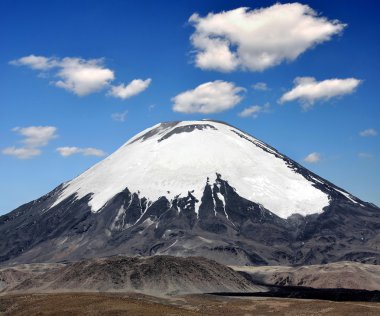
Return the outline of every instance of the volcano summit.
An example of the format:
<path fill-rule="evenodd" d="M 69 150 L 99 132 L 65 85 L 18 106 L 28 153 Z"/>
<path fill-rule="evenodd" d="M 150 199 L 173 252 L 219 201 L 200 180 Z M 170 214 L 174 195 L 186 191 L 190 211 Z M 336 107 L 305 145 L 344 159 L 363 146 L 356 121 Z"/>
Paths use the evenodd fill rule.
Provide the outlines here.
<path fill-rule="evenodd" d="M 380 264 L 380 209 L 372 204 L 364 202 L 308 170 L 263 142 L 225 123 L 209 120 L 160 123 L 139 133 L 111 155 L 76 178 L 59 186 L 47 195 L 24 205 L 0 218 L 0 263 L 49 262 L 115 255 L 142 255 L 167 254 L 179 256 L 201 255 L 228 264 L 313 264 L 347 260 Z"/>

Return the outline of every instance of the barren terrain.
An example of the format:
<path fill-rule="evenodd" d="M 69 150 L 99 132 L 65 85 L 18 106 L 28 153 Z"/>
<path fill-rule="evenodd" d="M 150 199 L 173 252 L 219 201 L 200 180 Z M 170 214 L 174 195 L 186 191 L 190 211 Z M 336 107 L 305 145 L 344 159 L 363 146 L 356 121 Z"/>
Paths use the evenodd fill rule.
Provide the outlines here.
<path fill-rule="evenodd" d="M 218 315 L 252 316 L 257 315 L 286 315 L 291 316 L 304 315 L 349 316 L 363 315 L 370 316 L 380 314 L 380 303 L 350 302 L 336 302 L 312 300 L 244 298 L 219 297 L 208 295 L 192 295 L 164 298 L 160 298 L 138 294 L 64 293 L 66 294 L 42 294 L 10 295 L 0 296 L 0 315 L 21 315 L 25 316 L 42 315 L 139 315 L 143 316 L 164 315 Z"/>
<path fill-rule="evenodd" d="M 263 266 L 259 267 L 233 267 L 235 270 L 211 260 L 198 257 L 181 258 L 168 256 L 138 257 L 112 257 L 60 263 L 25 264 L 0 267 L 0 315 L 176 315 L 265 315 L 380 315 L 379 291 L 371 293 L 367 290 L 379 290 L 380 267 L 373 265 L 345 262 L 323 265 L 296 267 Z M 204 294 L 214 292 L 219 295 Z M 343 290 L 349 287 L 353 290 Z"/>
<path fill-rule="evenodd" d="M 246 272 L 251 276 L 253 281 L 257 283 L 261 283 L 285 286 L 303 286 L 317 288 L 342 288 L 374 291 L 375 290 L 380 290 L 380 265 L 365 264 L 354 262 L 338 262 L 322 265 L 310 265 L 297 267 L 281 266 L 231 266 L 234 270 Z"/>

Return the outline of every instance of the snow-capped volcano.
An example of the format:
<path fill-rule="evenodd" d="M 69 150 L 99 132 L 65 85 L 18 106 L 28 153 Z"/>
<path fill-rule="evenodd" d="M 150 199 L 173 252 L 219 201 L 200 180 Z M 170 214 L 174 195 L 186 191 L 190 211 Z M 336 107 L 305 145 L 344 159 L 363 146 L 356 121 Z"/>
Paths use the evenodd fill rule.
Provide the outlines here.
<path fill-rule="evenodd" d="M 240 196 L 259 204 L 282 218 L 286 218 L 295 213 L 306 215 L 322 212 L 324 207 L 329 205 L 329 196 L 314 185 L 321 180 L 303 176 L 295 165 L 271 147 L 231 126 L 216 121 L 184 121 L 158 124 L 141 132 L 107 158 L 68 183 L 53 206 L 75 193 L 78 199 L 92 193 L 89 203 L 93 212 L 98 212 L 113 196 L 127 188 L 132 192 L 139 192 L 139 197 L 144 197 L 151 203 L 164 195 L 170 202 L 179 196 L 187 196 L 189 191 L 199 201 L 194 204 L 197 213 L 207 181 L 212 184 L 216 181 L 218 175 L 232 186 Z"/>
<path fill-rule="evenodd" d="M 210 120 L 161 123 L 145 130 L 131 139 L 111 155 L 76 178 L 59 186 L 44 196 L 0 217 L 0 263 L 33 262 L 69 260 L 121 254 L 126 255 L 142 255 L 167 254 L 180 256 L 201 255 L 228 264 L 316 264 L 344 260 L 380 263 L 380 209 L 374 205 L 364 202 L 315 174 L 263 142 L 225 123 Z"/>

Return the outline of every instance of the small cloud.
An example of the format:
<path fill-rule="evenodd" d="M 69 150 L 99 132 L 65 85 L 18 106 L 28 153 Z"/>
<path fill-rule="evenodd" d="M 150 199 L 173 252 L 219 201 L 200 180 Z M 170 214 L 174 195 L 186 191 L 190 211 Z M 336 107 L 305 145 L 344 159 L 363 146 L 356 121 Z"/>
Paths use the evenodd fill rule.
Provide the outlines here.
<path fill-rule="evenodd" d="M 364 159 L 372 159 L 373 157 L 374 156 L 370 153 L 364 152 L 360 152 L 359 154 L 358 152 L 358 157 Z"/>
<path fill-rule="evenodd" d="M 25 145 L 21 147 L 16 147 L 14 146 L 3 149 L 2 152 L 3 154 L 13 156 L 19 159 L 28 159 L 32 158 L 41 154 L 42 152 L 39 148 L 46 146 L 53 139 L 57 138 L 57 133 L 56 135 L 57 128 L 53 126 L 32 126 L 28 127 L 16 127 L 11 130 L 16 132 L 25 138 L 20 141 Z"/>
<path fill-rule="evenodd" d="M 266 83 L 262 82 L 259 82 L 254 84 L 253 83 L 252 87 L 254 90 L 265 91 L 269 90 L 269 88 Z"/>
<path fill-rule="evenodd" d="M 301 102 L 303 109 L 307 110 L 312 107 L 315 102 L 321 100 L 328 100 L 334 97 L 337 97 L 353 93 L 362 81 L 354 78 L 340 79 L 330 79 L 317 82 L 314 77 L 297 77 L 294 81 L 294 85 L 292 89 L 284 94 L 280 99 L 279 102 L 281 104 L 292 101 L 297 100 Z"/>
<path fill-rule="evenodd" d="M 9 147 L 2 150 L 2 153 L 5 155 L 13 156 L 19 159 L 28 159 L 32 158 L 41 154 L 41 150 L 37 148 L 19 147 L 17 148 L 13 146 L 11 147 Z"/>
<path fill-rule="evenodd" d="M 316 152 L 313 152 L 311 153 L 304 158 L 304 162 L 310 163 L 314 164 L 319 162 L 321 159 L 321 154 Z"/>
<path fill-rule="evenodd" d="M 365 137 L 372 137 L 377 136 L 377 131 L 375 129 L 371 128 L 364 130 L 360 132 L 359 133 L 360 136 Z"/>
<path fill-rule="evenodd" d="M 42 78 L 48 78 L 50 73 L 56 79 L 51 82 L 56 87 L 62 88 L 79 96 L 83 96 L 91 94 L 110 87 L 109 94 L 124 99 L 137 94 L 143 91 L 149 86 L 151 79 L 143 80 L 138 79 L 134 80 L 127 86 L 122 84 L 117 86 L 111 86 L 111 82 L 115 79 L 114 71 L 104 66 L 104 58 L 94 59 L 86 59 L 73 57 L 58 58 L 30 55 L 14 60 L 9 63 L 16 66 L 25 66 L 35 70 L 41 71 L 38 76 Z"/>
<path fill-rule="evenodd" d="M 125 122 L 125 121 L 127 117 L 128 111 L 123 111 L 125 112 L 117 113 L 113 113 L 111 116 L 111 117 L 114 121 L 121 122 Z"/>
<path fill-rule="evenodd" d="M 260 113 L 268 113 L 270 110 L 270 104 L 268 103 L 263 106 L 255 105 L 245 108 L 243 111 L 238 114 L 239 116 L 244 118 L 248 117 L 257 118 Z"/>
<path fill-rule="evenodd" d="M 206 70 L 213 70 L 225 72 L 229 72 L 239 69 L 254 71 L 261 71 L 280 64 L 286 61 L 292 61 L 298 58 L 301 54 L 317 45 L 330 40 L 335 35 L 341 34 L 346 25 L 336 20 L 330 20 L 315 11 L 307 5 L 296 3 L 281 4 L 277 3 L 269 7 L 252 10 L 244 7 L 218 13 L 210 13 L 203 17 L 196 12 L 189 18 L 189 22 L 194 26 L 195 32 L 190 36 L 191 43 L 195 49 L 195 63 L 197 67 Z"/>
<path fill-rule="evenodd" d="M 117 86 L 112 86 L 108 94 L 114 97 L 123 99 L 124 100 L 138 94 L 142 92 L 148 88 L 152 80 L 149 78 L 145 80 L 137 79 L 133 80 L 127 85 L 121 84 Z"/>
<path fill-rule="evenodd" d="M 106 153 L 102 150 L 90 147 L 85 148 L 73 147 L 58 147 L 56 150 L 60 155 L 64 157 L 68 157 L 75 154 L 80 154 L 84 156 L 92 156 L 101 157 L 106 155 Z"/>
<path fill-rule="evenodd" d="M 194 89 L 183 92 L 172 98 L 173 106 L 173 111 L 184 113 L 199 113 L 208 114 L 221 112 L 232 108 L 238 104 L 242 100 L 241 92 L 245 91 L 245 89 L 241 87 L 237 87 L 234 83 L 218 80 L 212 82 L 208 82 L 200 85 Z"/>
<path fill-rule="evenodd" d="M 33 55 L 26 56 L 16 60 L 13 60 L 9 62 L 11 65 L 20 66 L 26 66 L 32 68 L 30 69 L 39 70 L 47 70 L 53 68 L 57 66 L 57 61 L 53 58 L 49 58 L 42 56 L 38 56 L 31 54 Z"/>
<path fill-rule="evenodd" d="M 153 104 L 149 105 L 148 109 L 149 111 L 153 111 L 154 107 L 155 109 L 156 104 Z"/>
<path fill-rule="evenodd" d="M 53 126 L 32 126 L 28 127 L 16 127 L 11 130 L 16 132 L 24 137 L 22 141 L 26 146 L 31 148 L 40 147 L 46 146 L 51 139 L 58 138 L 56 134 L 57 128 Z"/>

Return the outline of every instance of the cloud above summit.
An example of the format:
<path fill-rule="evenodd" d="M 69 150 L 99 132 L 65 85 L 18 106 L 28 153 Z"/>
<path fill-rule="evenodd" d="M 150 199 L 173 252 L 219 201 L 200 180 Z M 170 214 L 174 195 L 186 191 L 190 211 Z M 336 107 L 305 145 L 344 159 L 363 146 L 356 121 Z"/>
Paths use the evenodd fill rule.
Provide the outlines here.
<path fill-rule="evenodd" d="M 269 113 L 270 111 L 270 104 L 268 103 L 264 104 L 266 105 L 261 106 L 257 105 L 254 105 L 247 107 L 241 111 L 238 115 L 243 118 L 251 117 L 255 119 L 256 118 L 262 113 Z"/>
<path fill-rule="evenodd" d="M 208 114 L 221 112 L 235 107 L 242 99 L 241 93 L 245 91 L 245 89 L 234 84 L 235 83 L 218 80 L 211 82 L 207 82 L 198 86 L 194 89 L 183 92 L 172 98 L 173 105 L 173 109 L 175 112 L 188 113 L 197 113 Z"/>
<path fill-rule="evenodd" d="M 127 85 L 121 84 L 117 87 L 110 85 L 115 79 L 115 72 L 111 69 L 105 66 L 103 58 L 95 59 L 87 59 L 71 57 L 60 58 L 30 55 L 12 61 L 9 63 L 15 66 L 24 66 L 42 72 L 46 78 L 50 75 L 54 78 L 50 83 L 57 87 L 62 88 L 79 96 L 85 96 L 105 89 L 109 90 L 109 95 L 123 99 L 126 99 L 133 95 L 137 95 L 146 89 L 149 84 L 143 89 L 130 89 L 136 86 L 136 82 L 150 83 L 151 79 L 144 80 L 138 79 L 133 80 Z M 123 91 L 130 86 L 128 91 Z M 131 94 L 130 90 L 133 90 Z"/>
<path fill-rule="evenodd" d="M 148 88 L 152 80 L 150 78 L 145 80 L 137 79 L 133 80 L 127 85 L 121 84 L 117 86 L 112 86 L 109 92 L 109 95 L 113 96 L 118 98 L 125 99 L 129 98 L 142 92 Z"/>
<path fill-rule="evenodd" d="M 261 71 L 280 64 L 285 61 L 292 61 L 298 58 L 301 54 L 319 44 L 330 40 L 333 36 L 341 33 L 346 25 L 336 20 L 331 20 L 320 15 L 309 6 L 298 3 L 282 4 L 278 3 L 269 7 L 253 10 L 243 7 L 228 11 L 223 11 L 219 13 L 210 13 L 203 17 L 196 12 L 189 18 L 189 22 L 194 26 L 195 30 L 190 39 L 195 51 L 195 65 L 202 69 L 229 72 L 239 69 L 254 71 Z"/>

